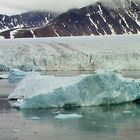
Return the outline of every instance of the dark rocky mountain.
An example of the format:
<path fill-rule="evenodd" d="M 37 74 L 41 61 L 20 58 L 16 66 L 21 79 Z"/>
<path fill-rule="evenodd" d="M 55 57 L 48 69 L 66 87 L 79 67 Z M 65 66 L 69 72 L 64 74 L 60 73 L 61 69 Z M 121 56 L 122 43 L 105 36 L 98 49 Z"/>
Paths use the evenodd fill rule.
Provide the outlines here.
<path fill-rule="evenodd" d="M 140 32 L 140 1 L 138 0 L 107 0 L 106 2 L 102 1 L 96 3 L 80 9 L 72 9 L 62 14 L 55 18 L 51 21 L 44 27 L 43 27 L 36 29 L 25 29 L 19 30 L 14 33 L 14 37 L 16 38 L 33 37 L 44 37 L 65 36 L 74 36 L 95 35 L 104 35 L 109 34 L 107 35 L 116 34 L 136 34 Z M 2 34 L 6 37 L 7 37 L 6 32 Z"/>
<path fill-rule="evenodd" d="M 8 32 L 6 33 L 7 35 L 9 31 L 10 32 L 14 30 L 20 29 L 33 28 L 37 28 L 42 27 L 46 25 L 52 20 L 58 16 L 58 14 L 53 12 L 42 12 L 34 11 L 36 12 L 31 12 L 23 13 L 19 15 L 17 15 L 9 16 L 0 14 L 0 32 Z"/>

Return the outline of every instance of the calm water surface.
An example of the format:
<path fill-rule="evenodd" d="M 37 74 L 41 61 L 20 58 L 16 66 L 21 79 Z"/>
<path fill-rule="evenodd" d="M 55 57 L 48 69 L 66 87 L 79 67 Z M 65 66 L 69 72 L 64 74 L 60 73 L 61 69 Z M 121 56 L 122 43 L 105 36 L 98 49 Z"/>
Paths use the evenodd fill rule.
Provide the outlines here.
<path fill-rule="evenodd" d="M 11 107 L 7 99 L 7 95 L 11 93 L 14 89 L 16 85 L 8 82 L 7 80 L 0 80 L 0 140 L 140 140 L 140 104 L 133 103 L 114 106 L 104 106 L 96 107 L 78 108 L 73 110 L 55 109 L 29 110 L 18 110 L 11 108 Z M 62 114 L 78 114 L 84 116 L 80 118 L 59 119 L 55 119 L 55 116 L 61 113 Z M 134 77 L 135 74 L 125 74 L 129 77 Z M 136 75 L 137 79 L 140 76 Z"/>

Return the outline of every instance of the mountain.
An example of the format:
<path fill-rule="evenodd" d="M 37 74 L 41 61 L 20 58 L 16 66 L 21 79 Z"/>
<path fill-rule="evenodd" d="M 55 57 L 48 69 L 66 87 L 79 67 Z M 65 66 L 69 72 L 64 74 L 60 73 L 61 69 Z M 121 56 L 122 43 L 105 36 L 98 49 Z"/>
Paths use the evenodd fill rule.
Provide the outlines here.
<path fill-rule="evenodd" d="M 2 34 L 8 34 L 8 32 L 10 32 L 14 30 L 20 29 L 33 28 L 37 28 L 42 27 L 46 25 L 52 20 L 58 16 L 58 14 L 53 12 L 42 12 L 34 11 L 36 12 L 31 12 L 21 13 L 23 14 L 10 16 L 0 14 L 0 32 L 2 32 Z M 9 35 L 8 38 L 10 37 Z"/>
<path fill-rule="evenodd" d="M 102 1 L 94 3 L 95 4 L 91 5 L 78 9 L 72 9 L 66 12 L 61 14 L 48 23 L 46 26 L 40 28 L 30 29 L 24 29 L 14 32 L 14 36 L 15 38 L 34 37 L 44 37 L 65 36 L 74 36 L 95 35 L 101 35 L 122 34 L 136 34 L 140 32 L 140 1 L 138 0 L 108 0 L 104 2 L 103 0 Z"/>

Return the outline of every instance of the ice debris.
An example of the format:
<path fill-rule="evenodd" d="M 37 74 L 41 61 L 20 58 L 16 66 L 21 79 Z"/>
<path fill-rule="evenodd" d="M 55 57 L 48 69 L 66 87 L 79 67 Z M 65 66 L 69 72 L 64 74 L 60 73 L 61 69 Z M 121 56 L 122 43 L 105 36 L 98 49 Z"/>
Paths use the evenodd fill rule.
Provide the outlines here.
<path fill-rule="evenodd" d="M 54 117 L 57 119 L 66 119 L 79 118 L 84 117 L 82 115 L 76 114 L 60 114 Z"/>
<path fill-rule="evenodd" d="M 0 77 L 0 79 L 8 79 L 9 75 L 10 74 L 1 74 Z"/>
<path fill-rule="evenodd" d="M 40 120 L 40 117 L 38 117 L 34 116 L 34 117 L 29 118 L 32 120 Z"/>
<path fill-rule="evenodd" d="M 61 107 L 65 107 L 65 105 L 74 106 L 74 107 L 78 106 L 85 106 L 102 105 L 119 104 L 134 101 L 138 99 L 140 99 L 140 80 L 137 80 L 129 78 L 125 78 L 115 72 L 106 71 L 98 72 L 94 74 L 84 75 L 75 76 L 71 77 L 66 77 L 44 76 L 38 74 L 38 75 L 34 74 L 27 76 L 20 82 L 15 90 L 9 97 L 9 99 L 21 99 L 16 102 L 15 106 L 21 109 L 38 108 L 44 108 Z"/>
<path fill-rule="evenodd" d="M 22 71 L 18 69 L 12 69 L 9 73 L 9 77 L 8 78 L 9 80 L 22 79 L 27 75 L 27 72 Z"/>

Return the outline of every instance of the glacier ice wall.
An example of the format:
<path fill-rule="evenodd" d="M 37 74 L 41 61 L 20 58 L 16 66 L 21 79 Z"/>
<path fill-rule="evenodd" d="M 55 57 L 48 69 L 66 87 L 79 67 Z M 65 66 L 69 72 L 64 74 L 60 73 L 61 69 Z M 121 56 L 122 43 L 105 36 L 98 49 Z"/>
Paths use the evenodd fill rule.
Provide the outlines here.
<path fill-rule="evenodd" d="M 14 99 L 12 98 L 20 99 L 13 105 L 22 109 L 35 108 L 48 108 L 52 107 L 81 106 L 106 105 L 113 104 L 117 104 L 134 101 L 137 99 L 140 99 L 140 80 L 136 80 L 128 78 L 125 78 L 118 74 L 114 72 L 102 71 L 103 72 L 98 72 L 95 74 L 87 75 L 83 75 L 71 77 L 64 77 L 46 76 L 36 75 L 38 76 L 32 75 L 28 76 L 24 79 L 19 84 L 15 90 L 9 97 L 9 99 Z"/>
<path fill-rule="evenodd" d="M 140 49 L 139 45 L 140 39 L 140 35 L 119 35 L 117 36 L 101 36 L 79 37 L 72 37 L 50 38 L 28 39 L 22 39 L 4 40 L 0 40 L 0 71 L 5 71 L 10 69 L 17 68 L 23 70 L 52 70 L 86 70 L 107 69 L 130 70 L 140 69 Z"/>

